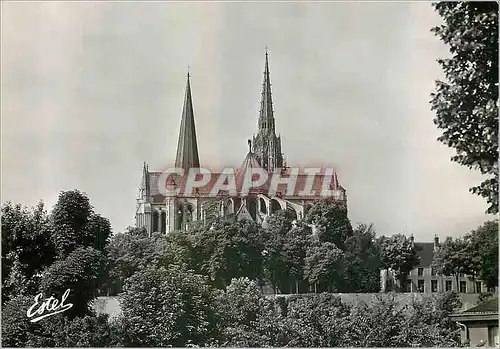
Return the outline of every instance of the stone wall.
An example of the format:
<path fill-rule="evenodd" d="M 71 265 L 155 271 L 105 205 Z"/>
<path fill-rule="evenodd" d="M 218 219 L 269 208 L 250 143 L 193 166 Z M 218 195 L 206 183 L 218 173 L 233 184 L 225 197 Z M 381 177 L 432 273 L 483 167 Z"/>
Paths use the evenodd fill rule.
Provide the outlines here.
<path fill-rule="evenodd" d="M 413 299 L 420 300 L 427 298 L 432 298 L 441 294 L 439 293 L 342 293 L 334 295 L 340 296 L 342 301 L 349 304 L 353 304 L 362 301 L 368 304 L 375 302 L 380 297 L 388 299 L 395 296 L 395 300 L 402 305 L 409 304 Z M 93 306 L 97 314 L 108 313 L 111 318 L 121 315 L 121 310 L 120 305 L 117 297 L 98 297 L 94 302 Z M 477 306 L 479 294 L 459 294 L 462 305 L 461 311 Z M 292 294 L 288 295 L 284 294 L 282 295 L 272 295 L 268 297 L 283 297 L 298 296 Z"/>
<path fill-rule="evenodd" d="M 121 310 L 119 301 L 117 297 L 97 297 L 93 303 L 93 307 L 97 314 L 109 314 L 111 318 L 117 317 L 121 315 Z"/>
<path fill-rule="evenodd" d="M 395 301 L 403 306 L 412 302 L 412 300 L 422 300 L 430 298 L 435 298 L 443 293 L 338 293 L 334 295 L 341 297 L 342 302 L 353 305 L 359 302 L 363 302 L 369 304 L 376 302 L 379 299 L 391 299 L 394 297 Z M 479 294 L 458 294 L 462 305 L 460 312 L 471 308 L 477 305 L 478 303 Z M 272 297 L 283 297 L 298 296 L 296 295 L 291 295 L 284 294 L 282 295 L 276 295 Z"/>

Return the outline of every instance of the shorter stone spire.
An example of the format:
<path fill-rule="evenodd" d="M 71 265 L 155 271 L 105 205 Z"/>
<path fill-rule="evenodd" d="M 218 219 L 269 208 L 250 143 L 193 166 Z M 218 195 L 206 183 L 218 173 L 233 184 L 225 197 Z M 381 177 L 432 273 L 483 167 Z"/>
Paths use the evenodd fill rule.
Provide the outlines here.
<path fill-rule="evenodd" d="M 140 189 L 141 195 L 141 197 L 147 201 L 149 200 L 150 192 L 150 182 L 148 166 L 144 160 L 143 167 L 141 185 Z"/>

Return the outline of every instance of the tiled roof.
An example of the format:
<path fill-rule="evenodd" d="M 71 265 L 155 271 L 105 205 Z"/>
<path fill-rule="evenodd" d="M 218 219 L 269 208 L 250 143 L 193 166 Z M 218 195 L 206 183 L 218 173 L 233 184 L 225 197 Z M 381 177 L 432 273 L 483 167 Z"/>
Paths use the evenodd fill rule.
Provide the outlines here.
<path fill-rule="evenodd" d="M 249 168 L 261 168 L 261 167 L 257 159 L 255 154 L 251 152 L 249 152 L 245 158 L 245 159 L 238 172 L 237 175 L 241 175 L 245 173 L 245 171 Z"/>
<path fill-rule="evenodd" d="M 426 268 L 431 266 L 433 260 L 434 250 L 434 243 L 427 243 L 429 242 L 421 243 L 415 242 L 415 247 L 417 251 L 417 255 L 420 257 L 420 261 L 418 267 L 421 268 Z"/>
<path fill-rule="evenodd" d="M 463 312 L 461 313 L 464 314 L 477 314 L 494 313 L 498 313 L 498 298 L 493 298 L 486 302 L 478 305 Z"/>
<path fill-rule="evenodd" d="M 280 194 L 284 198 L 300 198 L 309 199 L 318 198 L 321 192 L 325 178 L 328 180 L 328 177 L 319 174 L 315 176 L 310 196 L 302 195 L 300 193 L 306 186 L 308 175 L 300 174 L 297 177 L 296 185 L 292 195 L 285 195 L 287 187 L 286 184 L 278 184 L 277 189 L 278 197 Z M 220 173 L 213 173 L 208 184 L 197 189 L 197 195 L 204 196 L 208 196 L 217 181 L 222 174 Z M 150 176 L 150 195 L 153 196 L 160 194 L 159 187 L 159 183 L 162 173 L 160 172 L 149 172 Z M 169 176 L 166 185 L 168 186 L 177 185 L 180 190 L 180 195 L 183 195 L 183 189 L 185 186 L 185 177 L 179 177 Z M 341 199 L 346 190 L 339 185 L 336 175 L 334 175 L 333 179 L 329 184 L 329 190 L 337 190 L 338 199 Z M 256 194 L 261 193 L 266 194 L 270 186 L 272 178 L 270 177 L 265 184 L 259 187 L 250 189 L 250 194 Z M 236 174 L 235 179 L 238 188 L 241 188 L 241 176 Z M 286 178 L 286 173 L 281 176 Z M 226 180 L 224 184 L 228 184 Z M 239 189 L 237 195 L 240 193 Z"/>

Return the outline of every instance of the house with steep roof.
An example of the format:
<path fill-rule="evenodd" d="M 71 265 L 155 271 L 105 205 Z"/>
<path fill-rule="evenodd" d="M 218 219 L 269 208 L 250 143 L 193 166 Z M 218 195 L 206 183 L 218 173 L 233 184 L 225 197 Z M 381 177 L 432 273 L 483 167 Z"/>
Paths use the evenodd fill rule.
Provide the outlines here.
<path fill-rule="evenodd" d="M 452 291 L 464 294 L 476 294 L 488 292 L 496 292 L 496 289 L 489 289 L 484 282 L 479 279 L 464 275 L 458 275 L 458 279 L 455 275 L 450 276 L 442 275 L 438 275 L 436 271 L 432 266 L 434 254 L 439 247 L 439 237 L 435 235 L 434 242 L 415 242 L 413 235 L 410 238 L 419 258 L 419 263 L 416 268 L 410 272 L 408 283 L 404 287 L 400 288 L 395 277 L 393 272 L 383 270 L 381 273 L 381 288 L 382 292 L 387 292 L 393 290 L 395 285 L 402 292 L 436 293 Z"/>
<path fill-rule="evenodd" d="M 498 319 L 498 299 L 496 296 L 495 298 L 459 313 L 450 315 L 450 318 L 457 322 L 462 329 L 461 332 L 461 339 L 463 344 L 475 347 L 483 346 L 488 347 L 499 347 Z"/>

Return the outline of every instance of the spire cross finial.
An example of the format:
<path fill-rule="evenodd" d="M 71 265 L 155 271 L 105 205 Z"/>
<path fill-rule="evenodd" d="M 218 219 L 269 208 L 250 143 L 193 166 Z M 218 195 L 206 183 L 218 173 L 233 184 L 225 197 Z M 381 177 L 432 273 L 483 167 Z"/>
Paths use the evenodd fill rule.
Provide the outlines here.
<path fill-rule="evenodd" d="M 265 54 L 267 57 L 268 53 L 268 47 L 266 44 L 265 49 Z"/>
<path fill-rule="evenodd" d="M 190 74 L 190 66 L 188 63 L 187 72 L 187 78 L 189 79 L 191 75 Z"/>

